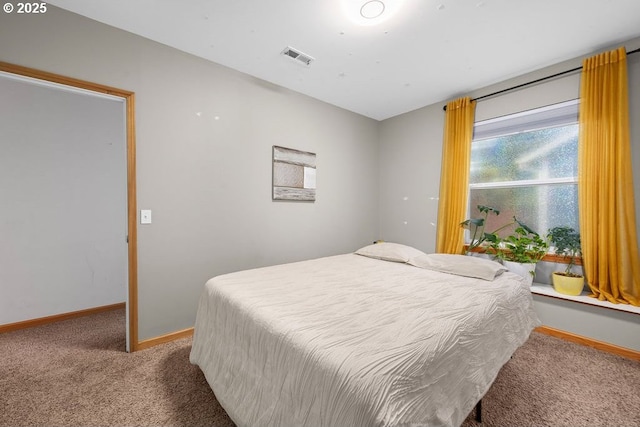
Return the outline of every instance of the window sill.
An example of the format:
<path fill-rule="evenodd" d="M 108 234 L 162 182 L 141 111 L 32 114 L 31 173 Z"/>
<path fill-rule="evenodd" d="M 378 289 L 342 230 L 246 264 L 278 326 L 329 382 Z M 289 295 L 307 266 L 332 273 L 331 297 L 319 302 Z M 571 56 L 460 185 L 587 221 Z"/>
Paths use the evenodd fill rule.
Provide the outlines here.
<path fill-rule="evenodd" d="M 552 285 L 537 283 L 533 283 L 531 287 L 531 292 L 534 294 L 572 301 L 585 304 L 621 311 L 638 314 L 640 314 L 640 308 L 629 304 L 614 304 L 607 301 L 601 301 L 596 298 L 591 298 L 588 291 L 583 291 L 581 295 L 573 296 L 563 294 L 556 292 Z"/>
<path fill-rule="evenodd" d="M 562 264 L 568 264 L 571 257 L 556 254 L 552 253 L 547 253 L 540 261 L 557 263 Z M 578 266 L 582 266 L 582 259 L 579 255 L 575 257 L 573 257 L 574 265 Z M 471 252 L 480 253 L 486 253 L 486 248 L 475 247 Z M 468 249 L 468 243 L 463 246 L 465 253 Z"/>

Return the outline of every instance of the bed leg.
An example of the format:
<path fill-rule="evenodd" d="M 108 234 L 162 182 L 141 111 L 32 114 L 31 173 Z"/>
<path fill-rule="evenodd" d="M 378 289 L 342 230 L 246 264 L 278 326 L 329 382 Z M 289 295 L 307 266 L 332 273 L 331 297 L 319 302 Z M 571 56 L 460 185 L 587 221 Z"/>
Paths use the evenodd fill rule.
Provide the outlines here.
<path fill-rule="evenodd" d="M 475 418 L 478 423 L 482 423 L 482 400 L 481 400 L 476 404 L 475 411 Z"/>

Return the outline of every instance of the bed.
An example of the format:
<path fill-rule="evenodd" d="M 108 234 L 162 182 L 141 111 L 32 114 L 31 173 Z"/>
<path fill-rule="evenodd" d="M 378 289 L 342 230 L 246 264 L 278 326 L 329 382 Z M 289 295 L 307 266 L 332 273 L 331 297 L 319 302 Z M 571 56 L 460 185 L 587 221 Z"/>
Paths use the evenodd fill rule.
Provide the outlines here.
<path fill-rule="evenodd" d="M 521 277 L 506 271 L 499 263 L 458 255 L 425 254 L 405 245 L 386 243 L 366 247 L 351 253 L 215 276 L 207 282 L 199 301 L 190 361 L 200 367 L 219 402 L 238 426 L 320 427 L 325 426 L 459 426 L 490 387 L 501 368 L 540 322 L 533 310 L 530 290 Z"/>

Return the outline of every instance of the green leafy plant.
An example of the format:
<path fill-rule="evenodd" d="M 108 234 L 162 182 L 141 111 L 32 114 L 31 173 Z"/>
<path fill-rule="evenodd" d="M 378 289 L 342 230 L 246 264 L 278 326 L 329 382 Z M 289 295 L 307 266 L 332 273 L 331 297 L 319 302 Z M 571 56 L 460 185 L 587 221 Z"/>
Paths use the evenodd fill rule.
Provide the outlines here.
<path fill-rule="evenodd" d="M 554 247 L 556 254 L 561 255 L 565 258 L 568 258 L 568 263 L 564 275 L 571 277 L 583 277 L 579 274 L 573 273 L 572 270 L 575 264 L 575 258 L 581 254 L 581 241 L 579 232 L 568 226 L 560 226 L 550 229 L 548 232 L 549 239 Z"/>
<path fill-rule="evenodd" d="M 514 232 L 505 238 L 500 238 L 496 235 L 496 239 L 491 242 L 491 249 L 497 258 L 503 260 L 521 263 L 536 263 L 542 259 L 546 254 L 549 248 L 549 242 L 525 224 L 520 221 L 514 216 L 512 221 L 509 225 L 516 225 Z"/>
<path fill-rule="evenodd" d="M 499 215 L 501 210 L 488 206 L 478 204 L 477 208 L 482 217 L 468 219 L 460 224 L 463 228 L 469 229 L 472 234 L 470 242 L 466 250 L 466 254 L 479 251 L 490 254 L 501 260 L 523 263 L 536 263 L 545 256 L 549 248 L 548 241 L 514 216 L 512 220 L 491 232 L 485 232 L 485 226 L 489 214 Z M 515 231 L 507 237 L 501 238 L 498 232 L 515 225 Z"/>
<path fill-rule="evenodd" d="M 481 218 L 471 218 L 464 221 L 460 224 L 463 228 L 467 229 L 472 233 L 470 242 L 465 252 L 467 254 L 476 251 L 476 248 L 482 247 L 484 243 L 488 241 L 491 242 L 496 236 L 496 232 L 497 230 L 492 233 L 485 233 L 484 231 L 488 215 L 491 214 L 499 215 L 500 211 L 492 207 L 483 205 L 477 205 L 477 208 L 481 214 Z"/>

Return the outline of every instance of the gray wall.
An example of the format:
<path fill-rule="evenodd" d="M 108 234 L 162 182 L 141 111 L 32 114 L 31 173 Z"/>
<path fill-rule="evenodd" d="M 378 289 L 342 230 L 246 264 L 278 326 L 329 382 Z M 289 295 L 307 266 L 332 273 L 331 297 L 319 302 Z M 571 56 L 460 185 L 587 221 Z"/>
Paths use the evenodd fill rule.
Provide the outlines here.
<path fill-rule="evenodd" d="M 379 201 L 380 223 L 380 238 L 387 241 L 398 242 L 410 245 L 429 253 L 435 251 L 436 224 L 437 220 L 439 187 L 441 164 L 444 115 L 441 104 L 437 104 L 385 120 L 380 125 L 380 197 Z"/>
<path fill-rule="evenodd" d="M 591 338 L 595 340 L 611 344 L 640 352 L 640 314 L 578 303 L 562 299 L 535 294 L 533 296 L 535 310 L 544 325 L 563 331 L 567 331 L 577 335 Z"/>
<path fill-rule="evenodd" d="M 383 239 L 411 244 L 427 251 L 435 251 L 437 203 L 434 199 L 439 194 L 440 167 L 444 119 L 443 102 L 380 122 L 380 234 Z M 547 297 L 536 296 L 535 301 L 537 311 L 545 325 L 616 344 L 625 347 L 639 349 L 640 345 L 637 338 L 640 334 L 640 316 L 594 307 L 576 311 L 576 303 L 559 302 Z M 572 99 L 579 98 L 579 72 L 478 102 L 476 110 L 476 121 Z M 631 139 L 633 160 L 636 216 L 640 215 L 640 53 L 628 56 L 629 74 Z M 581 66 L 583 57 L 562 63 L 470 93 L 462 93 L 457 96 L 477 97 Z M 550 273 L 554 269 L 543 262 L 541 274 L 537 274 L 536 281 L 549 283 Z M 640 47 L 640 38 L 624 43 L 628 51 Z M 620 325 L 633 329 L 616 332 Z M 637 218 L 638 236 L 640 236 L 640 219 Z"/>
<path fill-rule="evenodd" d="M 0 75 L 0 286 L 0 325 L 122 302 L 127 297 L 127 229 L 125 108 L 123 100 L 41 85 Z"/>
<path fill-rule="evenodd" d="M 353 251 L 377 238 L 378 218 L 378 122 L 130 34 L 50 6 L 46 15 L 37 16 L 0 14 L 0 60 L 136 92 L 137 173 L 138 209 L 152 209 L 153 224 L 138 226 L 139 292 L 139 338 L 143 340 L 193 326 L 198 298 L 206 280 L 212 276 L 237 270 Z M 317 197 L 315 203 L 271 201 L 271 145 L 278 145 L 317 153 Z"/>

